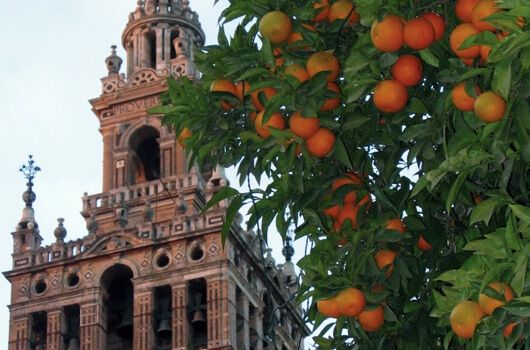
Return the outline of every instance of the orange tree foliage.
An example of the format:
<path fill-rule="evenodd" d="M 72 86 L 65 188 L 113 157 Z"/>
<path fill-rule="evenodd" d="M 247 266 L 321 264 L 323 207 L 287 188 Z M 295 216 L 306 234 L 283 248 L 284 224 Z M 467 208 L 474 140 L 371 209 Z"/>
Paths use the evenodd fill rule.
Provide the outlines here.
<path fill-rule="evenodd" d="M 529 263 L 530 251 L 530 25 L 530 6 L 526 0 L 499 0 L 486 20 L 495 30 L 476 30 L 464 24 L 474 35 L 451 33 L 462 22 L 455 16 L 455 1 L 399 0 L 355 0 L 353 9 L 342 0 L 332 23 L 324 17 L 327 1 L 316 7 L 314 0 L 232 0 L 221 16 L 221 23 L 240 21 L 232 38 L 227 38 L 221 25 L 217 44 L 196 50 L 195 62 L 203 76 L 197 80 L 171 80 L 162 104 L 151 112 L 165 115 L 165 122 L 192 135 L 184 141 L 191 163 L 236 166 L 241 184 L 251 177 L 269 176 L 271 182 L 263 188 L 241 193 L 229 187 L 219 192 L 209 205 L 228 197 L 231 201 L 222 235 L 227 236 L 231 221 L 243 204 L 255 201 L 249 213 L 249 226 L 262 225 L 264 236 L 272 225 L 284 238 L 289 227 L 295 228 L 296 238 L 309 238 L 312 249 L 298 264 L 303 274 L 297 301 L 313 300 L 306 320 L 317 327 L 327 318 L 316 309 L 317 300 L 330 300 L 349 287 L 361 290 L 366 300 L 365 315 L 384 307 L 384 323 L 379 319 L 361 322 L 337 309 L 338 318 L 313 340 L 320 349 L 433 349 L 526 348 L 529 341 L 530 293 Z M 450 314 L 457 304 L 477 301 L 480 293 L 503 300 L 491 316 L 471 317 L 454 311 L 453 322 L 472 321 L 461 338 L 451 331 Z M 294 32 L 287 40 L 273 44 L 259 33 L 260 18 L 272 11 L 282 11 L 292 23 L 278 27 Z M 401 55 L 419 56 L 422 65 L 409 72 L 401 66 L 402 74 L 422 75 L 421 83 L 406 87 L 393 80 L 392 67 Z M 481 92 L 493 92 L 496 98 L 483 97 L 477 112 L 501 121 L 485 123 L 472 110 L 462 111 L 453 104 L 450 91 L 461 82 L 466 89 L 454 98 L 467 98 L 469 107 Z M 301 138 L 289 130 L 289 118 L 293 114 L 320 119 L 306 123 L 297 119 L 298 128 L 308 124 L 307 134 L 321 135 L 317 138 Z M 321 60 L 306 66 L 309 57 L 325 50 L 341 63 L 337 78 Z M 379 26 L 376 39 L 378 47 L 390 47 L 389 53 L 375 48 L 370 31 L 375 20 L 382 24 L 386 15 L 400 16 L 384 34 Z M 236 88 L 210 92 L 211 82 L 220 79 L 230 80 Z M 502 291 L 487 287 L 496 281 L 512 288 L 513 299 L 504 301 Z M 379 250 L 392 257 L 389 262 L 375 261 Z M 264 138 L 256 133 L 256 116 L 262 108 L 257 127 L 271 136 Z M 384 113 L 374 105 L 374 90 L 382 80 L 375 101 L 383 105 Z M 442 16 L 445 23 L 435 16 L 423 14 L 432 10 Z M 285 74 L 286 67 L 299 64 L 291 69 L 297 74 Z M 432 32 L 425 19 L 436 21 Z M 382 35 L 390 35 L 390 41 L 382 44 Z M 502 101 L 494 105 L 488 110 L 487 101 Z M 422 27 L 431 32 L 424 39 Z M 340 13 L 339 8 L 347 8 L 349 13 Z"/>

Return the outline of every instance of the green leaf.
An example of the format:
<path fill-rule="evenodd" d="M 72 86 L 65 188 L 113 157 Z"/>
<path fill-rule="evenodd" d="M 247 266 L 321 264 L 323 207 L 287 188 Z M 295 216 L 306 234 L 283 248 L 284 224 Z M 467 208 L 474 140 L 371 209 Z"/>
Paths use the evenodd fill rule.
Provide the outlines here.
<path fill-rule="evenodd" d="M 530 207 L 526 207 L 521 205 L 510 205 L 510 208 L 519 219 L 527 223 L 530 223 Z"/>
<path fill-rule="evenodd" d="M 217 204 L 221 201 L 228 198 L 234 197 L 240 194 L 239 191 L 233 188 L 229 187 L 223 187 L 212 197 L 204 207 L 201 212 L 201 214 L 203 214 L 212 207 Z"/>
<path fill-rule="evenodd" d="M 471 171 L 469 170 L 460 173 L 457 178 L 453 183 L 450 190 L 446 200 L 446 208 L 447 212 L 451 212 L 451 208 L 457 197 L 460 192 L 461 188 Z"/>
<path fill-rule="evenodd" d="M 496 64 L 493 76 L 492 85 L 492 89 L 497 92 L 506 100 L 508 100 L 510 92 L 511 87 L 512 71 L 512 63 L 511 59 L 507 59 L 501 61 Z"/>
<path fill-rule="evenodd" d="M 415 185 L 411 194 L 411 198 L 414 197 L 422 191 L 429 183 L 428 178 L 427 180 L 426 176 L 421 176 L 423 177 L 420 177 Z"/>
<path fill-rule="evenodd" d="M 239 196 L 233 199 L 228 207 L 222 228 L 221 235 L 222 243 L 224 247 L 227 238 L 230 232 L 230 229 L 233 221 L 243 204 L 243 197 Z"/>
<path fill-rule="evenodd" d="M 353 165 L 351 161 L 347 150 L 341 138 L 339 136 L 336 141 L 334 147 L 333 156 L 349 169 L 353 169 Z"/>
<path fill-rule="evenodd" d="M 432 51 L 428 48 L 419 51 L 420 56 L 424 62 L 428 63 L 428 64 L 437 68 L 439 68 L 440 65 L 439 60 Z"/>
<path fill-rule="evenodd" d="M 470 225 L 480 222 L 484 222 L 486 224 L 488 224 L 495 209 L 500 204 L 498 198 L 490 198 L 483 201 L 478 204 L 472 211 L 470 217 Z"/>

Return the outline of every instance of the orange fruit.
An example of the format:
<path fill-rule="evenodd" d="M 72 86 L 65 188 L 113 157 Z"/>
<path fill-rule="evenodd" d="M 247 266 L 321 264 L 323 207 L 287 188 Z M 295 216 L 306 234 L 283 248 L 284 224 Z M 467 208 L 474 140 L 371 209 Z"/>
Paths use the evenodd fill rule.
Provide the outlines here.
<path fill-rule="evenodd" d="M 328 82 L 336 79 L 338 75 L 340 69 L 340 65 L 338 59 L 333 55 L 325 51 L 320 51 L 312 54 L 307 60 L 306 65 L 307 71 L 310 77 L 312 77 L 318 73 L 325 71 L 330 71 L 326 78 Z"/>
<path fill-rule="evenodd" d="M 445 18 L 437 13 L 433 12 L 426 12 L 421 15 L 420 18 L 423 18 L 429 21 L 432 25 L 434 29 L 434 41 L 440 40 L 444 35 L 446 27 Z"/>
<path fill-rule="evenodd" d="M 451 327 L 454 333 L 458 336 L 464 339 L 468 339 L 472 338 L 477 325 L 481 318 L 484 317 L 484 313 L 478 303 L 469 300 L 467 301 L 463 301 L 456 305 L 453 309 L 450 315 L 450 321 Z"/>
<path fill-rule="evenodd" d="M 490 91 L 483 93 L 479 95 L 475 101 L 474 106 L 474 111 L 476 116 L 483 121 L 487 123 L 491 123 L 496 122 L 502 119 L 505 113 L 506 109 L 506 104 L 503 98 L 494 92 Z"/>
<path fill-rule="evenodd" d="M 435 32 L 434 27 L 429 20 L 419 17 L 410 20 L 405 23 L 403 31 L 403 36 L 405 44 L 410 48 L 416 50 L 420 50 L 424 49 L 428 47 L 434 42 L 435 38 Z"/>
<path fill-rule="evenodd" d="M 257 115 L 256 111 L 251 111 L 249 114 L 249 120 L 250 124 L 254 124 L 255 122 L 255 118 L 256 120 Z"/>
<path fill-rule="evenodd" d="M 362 185 L 363 183 L 362 179 L 358 175 L 354 173 L 349 173 L 347 175 L 334 180 L 331 187 L 332 191 L 336 191 L 341 187 L 345 185 Z M 367 195 L 357 203 L 357 191 L 352 191 L 344 196 L 343 202 L 346 204 L 355 204 L 364 205 L 371 201 L 370 195 Z"/>
<path fill-rule="evenodd" d="M 271 136 L 270 128 L 281 129 L 285 129 L 285 123 L 282 115 L 278 112 L 273 113 L 268 121 L 263 125 L 263 117 L 266 111 L 261 111 L 257 116 L 255 121 L 255 125 L 256 131 L 261 137 L 266 138 Z"/>
<path fill-rule="evenodd" d="M 478 4 L 479 0 L 457 0 L 455 4 L 455 13 L 458 18 L 463 22 L 471 23 L 471 15 L 474 8 L 477 4 Z"/>
<path fill-rule="evenodd" d="M 354 317 L 358 315 L 362 312 L 364 308 L 366 303 L 364 293 L 360 290 L 356 288 L 348 288 L 341 291 L 336 297 L 336 301 L 337 307 L 339 311 L 342 316 Z"/>
<path fill-rule="evenodd" d="M 212 92 L 229 93 L 235 96 L 237 96 L 236 88 L 234 84 L 229 80 L 225 79 L 217 79 L 212 82 L 210 86 L 210 91 Z M 223 100 L 221 100 L 221 108 L 224 110 L 229 110 L 234 107 L 233 106 L 227 102 Z"/>
<path fill-rule="evenodd" d="M 373 97 L 376 108 L 384 112 L 390 113 L 394 113 L 398 112 L 406 106 L 408 98 L 408 93 L 406 87 L 401 83 L 397 81 L 393 80 L 385 80 L 378 83 L 375 88 Z"/>
<path fill-rule="evenodd" d="M 393 270 L 393 263 L 397 254 L 396 252 L 389 250 L 379 250 L 375 255 L 375 259 L 377 266 L 381 269 L 388 267 L 387 269 L 386 276 L 388 277 L 392 274 Z"/>
<path fill-rule="evenodd" d="M 493 282 L 488 285 L 489 288 L 493 289 L 500 294 L 504 296 L 503 300 L 499 300 L 486 295 L 487 294 L 481 293 L 479 295 L 478 302 L 484 313 L 488 315 L 492 315 L 495 309 L 504 305 L 505 303 L 510 301 L 514 297 L 513 291 L 509 286 L 503 283 L 499 282 Z"/>
<path fill-rule="evenodd" d="M 406 229 L 406 227 L 403 222 L 400 218 L 391 218 L 393 219 L 389 219 L 386 224 L 386 229 L 388 230 L 392 230 L 397 231 L 402 234 L 405 233 Z"/>
<path fill-rule="evenodd" d="M 317 116 L 309 117 L 302 116 L 299 112 L 295 111 L 291 116 L 289 122 L 290 127 L 294 134 L 300 137 L 304 138 L 308 138 L 315 134 L 319 130 L 320 126 L 320 120 Z"/>
<path fill-rule="evenodd" d="M 340 314 L 337 304 L 336 297 L 332 298 L 318 301 L 317 304 L 317 308 L 319 312 L 323 315 L 327 317 L 337 318 L 341 315 Z"/>
<path fill-rule="evenodd" d="M 314 22 L 320 22 L 326 19 L 328 16 L 330 8 L 329 7 L 329 0 L 319 0 L 313 2 L 313 8 L 319 10 L 320 10 L 316 16 L 311 20 Z"/>
<path fill-rule="evenodd" d="M 513 330 L 516 325 L 516 323 L 510 323 L 504 328 L 503 332 L 503 336 L 506 338 L 510 336 L 513 331 Z"/>
<path fill-rule="evenodd" d="M 291 34 L 292 30 L 292 24 L 290 18 L 284 13 L 280 11 L 271 11 L 264 15 L 261 19 L 259 23 L 259 30 L 262 36 L 268 39 L 271 43 L 276 44 L 283 42 L 287 40 Z"/>
<path fill-rule="evenodd" d="M 310 154 L 317 157 L 322 158 L 329 154 L 333 149 L 336 137 L 329 129 L 325 128 L 320 128 L 315 134 L 306 140 L 306 148 Z"/>
<path fill-rule="evenodd" d="M 348 23 L 353 24 L 358 22 L 360 18 L 358 13 L 354 10 L 354 6 L 351 0 L 338 0 L 332 4 L 329 11 L 328 18 L 329 22 L 332 23 L 336 20 L 345 20 L 348 16 Z"/>
<path fill-rule="evenodd" d="M 455 54 L 457 56 L 465 59 L 474 58 L 478 56 L 480 52 L 480 46 L 476 45 L 470 47 L 465 49 L 459 49 L 464 41 L 469 37 L 473 35 L 480 33 L 472 24 L 468 23 L 464 23 L 459 25 L 451 32 L 450 37 L 450 48 Z"/>
<path fill-rule="evenodd" d="M 341 102 L 340 93 L 340 89 L 338 85 L 336 83 L 332 82 L 328 82 L 327 85 L 327 90 L 334 92 L 337 96 L 338 97 L 331 97 L 326 99 L 321 107 L 320 106 L 320 111 L 330 111 L 335 109 L 339 107 Z"/>
<path fill-rule="evenodd" d="M 451 98 L 454 106 L 458 109 L 462 111 L 472 111 L 476 98 L 469 96 L 465 90 L 465 82 L 461 82 L 455 86 L 451 92 Z M 479 87 L 475 85 L 475 90 L 478 95 L 481 91 Z"/>
<path fill-rule="evenodd" d="M 404 21 L 402 17 L 391 15 L 386 15 L 381 22 L 375 20 L 372 25 L 370 33 L 373 45 L 379 50 L 383 52 L 394 52 L 400 49 L 403 45 L 404 40 L 403 37 L 403 33 Z"/>
<path fill-rule="evenodd" d="M 495 13 L 502 11 L 497 6 L 495 0 L 480 0 L 477 5 L 473 9 L 471 15 L 471 21 L 477 30 L 482 31 L 488 30 L 490 31 L 494 31 L 497 29 L 489 23 L 484 20 Z"/>
<path fill-rule="evenodd" d="M 422 251 L 428 251 L 432 249 L 432 245 L 427 241 L 425 240 L 424 236 L 420 234 L 420 235 L 419 239 L 417 243 L 417 247 Z"/>
<path fill-rule="evenodd" d="M 185 127 L 184 127 L 180 133 L 177 139 L 179 144 L 184 148 L 186 147 L 185 142 L 188 139 L 192 136 L 192 132 L 189 128 Z"/>
<path fill-rule="evenodd" d="M 393 78 L 397 81 L 408 87 L 418 85 L 421 81 L 423 77 L 423 68 L 421 60 L 417 57 L 413 55 L 401 55 L 391 69 L 391 73 Z"/>
<path fill-rule="evenodd" d="M 337 219 L 339 215 L 341 210 L 339 205 L 338 204 L 334 204 L 336 205 L 333 205 L 324 209 L 324 214 L 325 214 L 335 219 Z"/>
<path fill-rule="evenodd" d="M 303 40 L 304 39 L 302 33 L 300 32 L 292 32 L 290 36 L 287 41 L 289 45 Z M 317 29 L 313 26 L 308 24 L 302 23 L 301 26 L 313 32 L 317 31 L 315 30 Z M 305 46 L 304 47 L 300 47 L 300 49 L 308 49 L 311 47 Z"/>
<path fill-rule="evenodd" d="M 341 209 L 339 214 L 334 224 L 334 229 L 338 230 L 342 229 L 346 221 L 346 220 L 350 220 L 352 228 L 354 229 L 358 227 L 357 217 L 359 212 L 360 207 L 354 204 L 346 203 L 345 202 L 345 206 Z"/>
<path fill-rule="evenodd" d="M 295 78 L 300 82 L 304 82 L 308 80 L 309 76 L 306 70 L 302 65 L 294 63 L 285 68 L 285 75 L 289 75 L 294 77 Z"/>
<path fill-rule="evenodd" d="M 236 95 L 238 99 L 242 102 L 243 102 L 244 98 L 244 96 L 248 95 L 250 90 L 250 84 L 245 81 L 240 81 L 235 84 Z"/>
<path fill-rule="evenodd" d="M 383 306 L 379 305 L 374 308 L 370 309 L 366 309 L 360 313 L 358 317 L 361 327 L 367 332 L 374 332 L 378 330 L 383 325 L 384 321 L 384 310 Z"/>
<path fill-rule="evenodd" d="M 481 62 L 486 63 L 488 59 L 489 55 L 491 51 L 491 46 L 485 45 L 481 45 L 480 48 L 480 52 Z"/>
<path fill-rule="evenodd" d="M 273 96 L 277 94 L 277 90 L 275 88 L 271 87 L 265 87 L 260 89 L 259 89 L 251 93 L 251 96 L 252 102 L 256 110 L 260 111 L 264 110 L 264 107 L 259 98 L 261 92 L 264 96 L 266 101 L 270 100 Z"/>

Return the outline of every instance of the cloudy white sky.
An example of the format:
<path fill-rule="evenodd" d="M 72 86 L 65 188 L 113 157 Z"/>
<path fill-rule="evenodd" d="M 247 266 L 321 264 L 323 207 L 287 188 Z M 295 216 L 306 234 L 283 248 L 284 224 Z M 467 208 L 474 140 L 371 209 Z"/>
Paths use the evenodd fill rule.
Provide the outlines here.
<path fill-rule="evenodd" d="M 68 231 L 67 240 L 80 238 L 86 234 L 84 221 L 80 215 L 82 192 L 97 193 L 101 191 L 102 146 L 97 120 L 91 111 L 88 99 L 99 96 L 101 87 L 99 79 L 106 74 L 104 60 L 109 54 L 111 44 L 119 44 L 119 55 L 125 57 L 120 40 L 129 12 L 134 9 L 137 0 L 93 0 L 13 1 L 1 0 L 0 5 L 0 210 L 0 271 L 11 270 L 12 232 L 19 220 L 23 206 L 21 195 L 25 188 L 25 181 L 18 170 L 31 153 L 43 170 L 37 176 L 34 189 L 38 199 L 33 207 L 46 245 L 54 241 L 53 233 L 57 218 L 63 217 Z M 213 8 L 213 0 L 191 0 L 191 7 L 199 14 L 209 44 L 216 41 L 218 15 L 228 0 L 222 0 Z M 10 302 L 10 285 L 4 278 L 0 278 L 0 348 L 7 348 L 9 315 L 7 306 Z M 278 248 L 276 249 L 277 262 L 283 261 Z M 298 256 L 303 245 L 298 244 Z"/>

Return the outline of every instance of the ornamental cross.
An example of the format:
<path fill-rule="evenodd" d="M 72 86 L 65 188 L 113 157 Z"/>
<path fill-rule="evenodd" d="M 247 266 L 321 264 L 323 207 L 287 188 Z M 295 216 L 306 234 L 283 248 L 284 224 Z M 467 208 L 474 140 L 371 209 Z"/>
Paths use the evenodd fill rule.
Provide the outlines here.
<path fill-rule="evenodd" d="M 28 185 L 32 186 L 33 182 L 32 181 L 35 177 L 37 172 L 41 171 L 40 167 L 35 165 L 35 162 L 32 155 L 28 155 L 28 163 L 21 166 L 22 167 L 18 170 L 23 173 L 24 177 L 28 180 Z"/>

